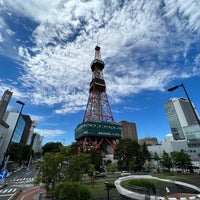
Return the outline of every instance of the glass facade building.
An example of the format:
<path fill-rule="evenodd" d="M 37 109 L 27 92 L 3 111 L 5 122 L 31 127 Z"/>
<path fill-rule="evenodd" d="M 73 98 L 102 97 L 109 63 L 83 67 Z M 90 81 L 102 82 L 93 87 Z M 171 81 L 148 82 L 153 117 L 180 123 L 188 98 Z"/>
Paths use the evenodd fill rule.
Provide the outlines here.
<path fill-rule="evenodd" d="M 12 141 L 13 142 L 19 143 L 21 140 L 22 136 L 25 126 L 25 121 L 22 116 L 23 115 L 19 115 L 19 117 L 17 121 L 13 136 Z"/>
<path fill-rule="evenodd" d="M 189 148 L 197 153 L 200 158 L 200 127 L 198 123 L 197 119 L 194 113 L 188 100 L 187 100 L 183 98 L 173 98 L 168 101 L 164 103 L 164 106 L 165 110 L 171 130 L 174 140 L 187 140 L 187 144 Z M 196 111 L 197 115 L 198 117 L 198 113 Z"/>
<path fill-rule="evenodd" d="M 197 125 L 187 126 L 189 127 L 184 127 L 184 130 L 187 141 L 188 146 L 191 150 L 192 148 L 194 152 L 196 152 L 200 160 L 200 127 L 197 123 Z"/>
<path fill-rule="evenodd" d="M 174 140 L 178 140 L 185 139 L 185 137 L 179 120 L 174 107 L 172 103 L 169 103 L 165 104 L 165 109 L 168 119 L 170 126 L 171 131 L 173 135 Z"/>
<path fill-rule="evenodd" d="M 184 128 L 185 127 L 189 127 L 194 125 L 198 125 L 198 122 L 189 102 L 189 101 L 183 98 L 173 98 L 168 101 L 164 103 L 164 106 L 165 110 L 168 120 L 171 130 L 174 139 L 177 140 L 186 139 Z"/>

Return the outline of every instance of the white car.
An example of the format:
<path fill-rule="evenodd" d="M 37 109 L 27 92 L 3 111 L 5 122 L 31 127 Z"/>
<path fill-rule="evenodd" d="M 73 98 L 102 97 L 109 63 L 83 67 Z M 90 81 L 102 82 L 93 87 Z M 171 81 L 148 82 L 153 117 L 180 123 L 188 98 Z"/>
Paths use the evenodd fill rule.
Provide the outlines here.
<path fill-rule="evenodd" d="M 121 176 L 126 176 L 131 175 L 131 173 L 127 171 L 122 171 L 121 174 Z"/>

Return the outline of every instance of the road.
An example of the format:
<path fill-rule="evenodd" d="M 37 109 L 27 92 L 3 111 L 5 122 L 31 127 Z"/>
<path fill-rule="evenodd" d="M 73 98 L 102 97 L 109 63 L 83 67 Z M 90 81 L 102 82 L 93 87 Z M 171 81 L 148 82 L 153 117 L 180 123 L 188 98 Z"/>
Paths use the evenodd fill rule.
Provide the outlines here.
<path fill-rule="evenodd" d="M 33 182 L 36 175 L 37 171 L 34 166 L 35 165 L 33 165 L 29 167 L 28 174 L 26 169 L 21 169 L 5 179 L 3 185 L 7 184 L 6 185 L 8 186 L 3 187 L 5 188 L 0 189 L 0 199 L 3 200 L 7 200 L 13 195 L 17 192 L 24 189 L 24 188 L 31 187 L 33 186 Z"/>

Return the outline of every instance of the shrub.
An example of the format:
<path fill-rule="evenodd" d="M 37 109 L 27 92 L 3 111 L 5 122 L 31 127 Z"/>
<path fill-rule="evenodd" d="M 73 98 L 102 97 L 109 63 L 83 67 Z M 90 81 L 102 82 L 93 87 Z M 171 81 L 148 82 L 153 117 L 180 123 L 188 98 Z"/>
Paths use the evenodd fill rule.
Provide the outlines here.
<path fill-rule="evenodd" d="M 75 182 L 61 182 L 56 185 L 53 196 L 57 199 L 56 200 L 89 200 L 91 196 L 91 195 L 90 191 L 86 188 L 80 185 L 79 183 Z"/>
<path fill-rule="evenodd" d="M 150 181 L 147 179 L 135 179 L 133 180 L 129 180 L 126 184 L 126 185 L 132 187 L 130 186 L 135 186 L 143 188 L 145 188 L 150 191 L 151 190 L 154 194 L 156 190 L 155 185 L 152 181 Z"/>

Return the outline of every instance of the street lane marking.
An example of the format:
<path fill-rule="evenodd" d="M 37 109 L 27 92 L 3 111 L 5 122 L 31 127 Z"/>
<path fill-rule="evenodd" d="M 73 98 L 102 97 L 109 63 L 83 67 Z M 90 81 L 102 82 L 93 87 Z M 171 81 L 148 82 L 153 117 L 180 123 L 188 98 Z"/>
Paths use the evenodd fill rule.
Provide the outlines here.
<path fill-rule="evenodd" d="M 27 181 L 34 181 L 35 178 L 17 178 L 19 179 L 14 179 L 13 182 Z"/>
<path fill-rule="evenodd" d="M 10 188 L 7 192 L 8 193 L 10 193 L 13 189 L 14 188 Z"/>
<path fill-rule="evenodd" d="M 14 192 L 18 189 L 14 188 L 13 191 Z"/>
<path fill-rule="evenodd" d="M 0 190 L 0 194 L 10 193 L 14 193 L 17 189 L 15 188 L 12 188 L 8 189 L 4 189 Z"/>
<path fill-rule="evenodd" d="M 6 193 L 8 190 L 9 189 L 5 189 L 2 193 Z"/>

